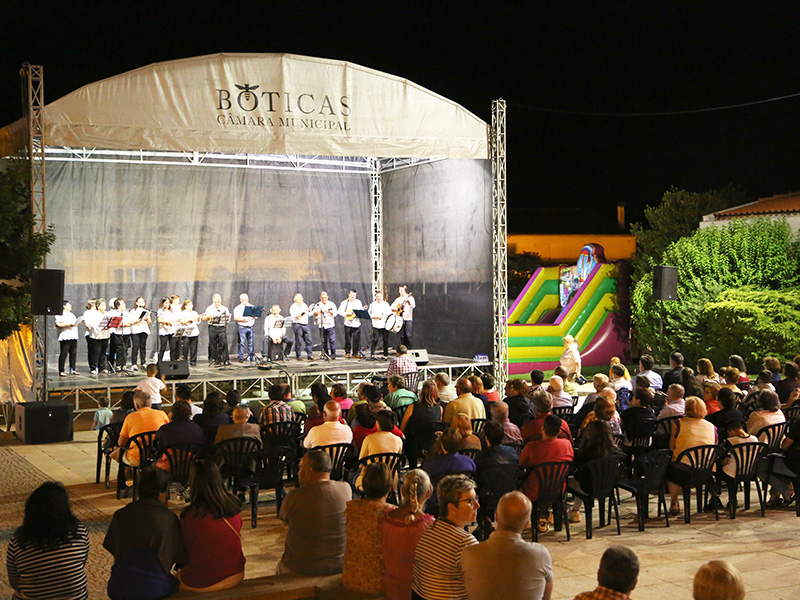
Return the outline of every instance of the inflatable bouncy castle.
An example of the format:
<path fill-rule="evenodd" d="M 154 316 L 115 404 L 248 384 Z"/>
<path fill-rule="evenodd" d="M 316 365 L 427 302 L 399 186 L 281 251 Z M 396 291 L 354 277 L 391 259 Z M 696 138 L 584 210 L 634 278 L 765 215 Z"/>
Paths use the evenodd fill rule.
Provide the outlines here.
<path fill-rule="evenodd" d="M 603 247 L 597 244 L 588 244 L 583 247 L 575 265 L 542 267 L 536 271 L 508 311 L 507 324 L 509 352 L 509 375 L 529 373 L 532 369 L 550 370 L 558 366 L 563 349 L 562 338 L 568 334 L 574 337 L 579 346 L 584 366 L 607 365 L 613 355 L 625 360 L 629 352 L 627 331 L 619 331 L 616 325 L 618 309 L 617 304 L 618 268 L 615 264 L 606 262 Z"/>

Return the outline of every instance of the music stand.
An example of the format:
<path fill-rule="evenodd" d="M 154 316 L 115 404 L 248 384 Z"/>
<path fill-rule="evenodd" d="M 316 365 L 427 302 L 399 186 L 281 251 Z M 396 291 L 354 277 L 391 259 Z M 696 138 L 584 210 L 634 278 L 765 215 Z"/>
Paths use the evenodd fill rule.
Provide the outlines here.
<path fill-rule="evenodd" d="M 314 317 L 317 321 L 320 339 L 320 358 L 329 363 L 331 359 L 327 352 L 323 331 L 324 329 L 323 325 L 324 317 L 323 319 L 324 314 L 322 310 L 320 310 L 319 315 Z M 315 303 L 309 308 L 309 312 L 314 313 L 320 303 Z"/>
<path fill-rule="evenodd" d="M 243 316 L 246 317 L 261 318 L 263 312 L 264 306 L 245 306 L 243 312 Z"/>

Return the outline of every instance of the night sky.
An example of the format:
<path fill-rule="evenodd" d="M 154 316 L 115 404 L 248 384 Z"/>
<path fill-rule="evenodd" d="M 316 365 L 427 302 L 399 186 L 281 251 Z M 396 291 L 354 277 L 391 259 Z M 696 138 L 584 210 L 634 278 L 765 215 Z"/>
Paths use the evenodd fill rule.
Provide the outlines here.
<path fill-rule="evenodd" d="M 0 126 L 21 116 L 18 70 L 24 61 L 45 66 L 45 101 L 52 101 L 86 84 L 151 63 L 219 52 L 285 52 L 349 61 L 405 78 L 457 102 L 489 123 L 492 98 L 507 100 L 509 220 L 510 232 L 602 233 L 615 231 L 616 204 L 625 203 L 629 220 L 641 220 L 644 205 L 656 204 L 670 185 L 698 192 L 735 183 L 753 198 L 800 190 L 800 96 L 748 107 L 691 114 L 633 117 L 622 114 L 677 112 L 733 105 L 800 93 L 800 5 L 796 2 L 438 2 L 418 3 L 348 2 L 326 3 L 249 2 L 135 3 L 138 8 L 113 8 L 118 3 L 60 3 L 48 9 L 17 1 L 6 2 L 0 42 Z"/>

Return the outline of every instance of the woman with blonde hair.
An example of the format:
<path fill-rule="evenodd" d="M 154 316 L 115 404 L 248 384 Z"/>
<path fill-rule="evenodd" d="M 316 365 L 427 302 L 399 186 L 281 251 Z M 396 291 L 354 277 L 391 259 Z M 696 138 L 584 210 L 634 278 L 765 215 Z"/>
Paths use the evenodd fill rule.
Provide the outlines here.
<path fill-rule="evenodd" d="M 702 565 L 695 575 L 693 583 L 693 600 L 745 600 L 745 590 L 742 576 L 736 568 L 726 561 L 715 560 Z"/>
<path fill-rule="evenodd" d="M 564 350 L 560 358 L 560 365 L 566 369 L 571 379 L 573 375 L 577 378 L 581 377 L 581 357 L 577 342 L 572 335 L 565 335 L 562 339 Z"/>
<path fill-rule="evenodd" d="M 426 529 L 435 522 L 434 516 L 425 513 L 425 505 L 432 492 L 431 483 L 427 473 L 419 469 L 413 469 L 405 475 L 401 490 L 404 502 L 400 507 L 387 513 L 382 524 L 383 563 L 384 569 L 383 588 L 388 600 L 408 600 L 411 596 L 412 573 L 417 542 Z"/>
<path fill-rule="evenodd" d="M 720 376 L 714 370 L 714 366 L 710 359 L 706 358 L 700 358 L 697 362 L 697 374 L 696 376 L 701 385 L 706 381 L 720 383 Z"/>

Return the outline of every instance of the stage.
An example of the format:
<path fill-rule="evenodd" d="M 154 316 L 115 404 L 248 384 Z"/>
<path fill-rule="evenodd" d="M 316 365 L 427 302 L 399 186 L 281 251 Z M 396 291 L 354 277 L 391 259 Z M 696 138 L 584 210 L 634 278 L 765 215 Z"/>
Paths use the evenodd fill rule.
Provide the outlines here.
<path fill-rule="evenodd" d="M 192 390 L 194 401 L 201 404 L 206 394 L 213 391 L 225 393 L 232 389 L 238 390 L 244 400 L 266 399 L 268 387 L 275 383 L 290 383 L 295 397 L 306 399 L 311 398 L 308 389 L 313 382 L 322 381 L 328 388 L 335 383 L 344 383 L 352 396 L 359 383 L 372 380 L 375 375 L 384 376 L 390 360 L 347 359 L 338 355 L 336 360 L 328 362 L 315 359 L 311 361 L 291 359 L 262 368 L 252 363 L 239 363 L 235 358 L 229 367 L 209 367 L 207 361 L 198 361 L 197 367 L 192 367 L 188 378 L 179 380 L 166 380 L 165 407 L 174 401 L 176 385 L 186 383 Z M 60 377 L 52 364 L 48 370 L 48 400 L 63 400 L 73 404 L 76 418 L 82 414 L 95 412 L 100 398 L 106 398 L 113 409 L 118 404 L 123 393 L 134 388 L 145 375 L 139 371 L 130 376 L 118 374 L 91 376 L 86 365 L 79 365 L 80 375 Z M 437 372 L 446 372 L 453 379 L 472 374 L 491 373 L 492 365 L 488 360 L 479 362 L 461 357 L 431 354 L 427 365 L 420 365 L 420 381 L 430 378 Z"/>

